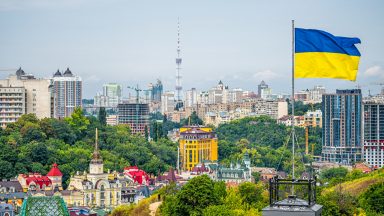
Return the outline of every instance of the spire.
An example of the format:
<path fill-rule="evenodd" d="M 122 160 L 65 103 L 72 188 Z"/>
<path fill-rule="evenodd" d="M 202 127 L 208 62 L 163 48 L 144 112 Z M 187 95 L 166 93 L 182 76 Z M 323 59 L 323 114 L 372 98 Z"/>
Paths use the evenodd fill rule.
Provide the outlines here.
<path fill-rule="evenodd" d="M 95 140 L 95 146 L 94 151 L 92 157 L 91 163 L 102 163 L 102 158 L 99 152 L 98 143 L 98 130 L 96 127 Z"/>

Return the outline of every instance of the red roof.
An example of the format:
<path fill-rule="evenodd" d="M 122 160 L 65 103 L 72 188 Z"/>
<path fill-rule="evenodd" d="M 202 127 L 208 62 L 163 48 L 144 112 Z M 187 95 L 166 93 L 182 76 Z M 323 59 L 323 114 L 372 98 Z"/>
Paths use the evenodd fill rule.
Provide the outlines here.
<path fill-rule="evenodd" d="M 126 175 L 133 179 L 135 183 L 136 182 L 140 184 L 143 184 L 144 179 L 146 182 L 146 184 L 149 184 L 149 178 L 148 174 L 144 171 L 137 168 L 139 167 L 136 166 L 130 166 L 132 167 L 128 167 L 124 168 L 124 175 Z"/>
<path fill-rule="evenodd" d="M 40 186 L 41 189 L 44 186 L 42 185 L 49 186 L 52 184 L 52 183 L 50 179 L 46 176 L 37 177 L 35 176 L 31 176 L 26 178 L 26 182 L 29 187 L 30 183 L 34 182 L 35 184 Z"/>
<path fill-rule="evenodd" d="M 63 175 L 58 167 L 59 166 L 55 163 L 54 163 L 52 168 L 51 169 L 48 173 L 47 176 L 57 176 L 62 177 Z"/>

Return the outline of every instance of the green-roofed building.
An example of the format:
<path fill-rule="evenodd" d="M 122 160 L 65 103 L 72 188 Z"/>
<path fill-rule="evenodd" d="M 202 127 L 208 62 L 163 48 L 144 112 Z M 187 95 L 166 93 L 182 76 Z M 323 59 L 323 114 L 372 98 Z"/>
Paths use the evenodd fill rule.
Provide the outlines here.
<path fill-rule="evenodd" d="M 22 207 L 21 209 L 20 216 L 69 216 L 69 211 L 68 213 L 67 207 L 64 201 L 61 197 L 57 196 L 48 197 L 46 196 L 40 196 L 38 197 L 29 197 L 23 201 Z"/>

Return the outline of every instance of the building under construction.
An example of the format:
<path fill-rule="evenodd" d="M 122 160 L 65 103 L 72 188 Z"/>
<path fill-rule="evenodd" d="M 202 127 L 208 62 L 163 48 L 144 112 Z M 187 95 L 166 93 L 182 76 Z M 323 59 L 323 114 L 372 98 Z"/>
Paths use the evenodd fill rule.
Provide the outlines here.
<path fill-rule="evenodd" d="M 117 109 L 118 107 L 118 124 L 126 124 L 130 126 L 132 134 L 139 134 L 144 135 L 146 129 L 149 134 L 149 106 L 148 104 L 140 103 L 121 103 L 123 104 L 118 104 Z"/>

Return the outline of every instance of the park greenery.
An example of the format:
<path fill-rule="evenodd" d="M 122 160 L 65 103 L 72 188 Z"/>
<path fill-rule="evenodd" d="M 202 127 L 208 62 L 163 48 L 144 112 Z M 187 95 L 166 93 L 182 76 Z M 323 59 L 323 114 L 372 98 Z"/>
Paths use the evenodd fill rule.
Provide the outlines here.
<path fill-rule="evenodd" d="M 171 189 L 177 187 L 171 184 L 158 192 L 163 198 L 164 201 L 160 207 L 160 215 L 200 215 L 211 216 L 220 215 L 224 216 L 239 215 L 260 215 L 261 209 L 267 205 L 268 197 L 264 185 L 260 183 L 256 184 L 248 182 L 247 183 L 243 183 L 236 187 L 226 188 L 225 182 L 216 182 L 212 180 L 206 175 L 202 175 L 192 179 L 179 190 Z"/>
<path fill-rule="evenodd" d="M 122 171 L 125 166 L 136 165 L 153 175 L 163 172 L 176 163 L 177 148 L 176 144 L 165 138 L 161 138 L 155 141 L 147 141 L 144 137 L 137 135 L 132 135 L 128 126 L 123 125 L 113 126 L 109 126 L 105 124 L 105 119 L 101 114 L 98 118 L 91 116 L 84 116 L 82 109 L 76 109 L 72 116 L 64 119 L 45 118 L 40 120 L 33 114 L 24 115 L 16 122 L 8 125 L 7 128 L 0 131 L 0 179 L 6 179 L 12 178 L 21 173 L 37 172 L 45 174 L 49 171 L 53 163 L 57 163 L 63 174 L 64 185 L 68 184 L 68 179 L 78 171 L 87 171 L 91 156 L 94 149 L 95 137 L 95 128 L 99 129 L 99 140 L 100 151 L 104 161 L 105 171 L 109 170 L 111 171 L 115 170 Z"/>

